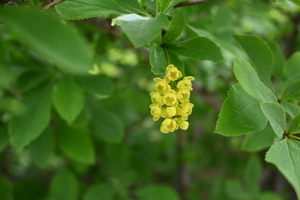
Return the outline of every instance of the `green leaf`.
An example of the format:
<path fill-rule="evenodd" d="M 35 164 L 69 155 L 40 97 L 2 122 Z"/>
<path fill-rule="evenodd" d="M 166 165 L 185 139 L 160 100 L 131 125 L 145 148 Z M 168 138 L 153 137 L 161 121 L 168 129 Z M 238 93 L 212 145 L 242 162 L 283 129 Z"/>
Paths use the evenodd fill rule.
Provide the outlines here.
<path fill-rule="evenodd" d="M 11 197 L 12 189 L 10 184 L 9 183 L 4 177 L 0 176 L 0 199 L 3 200 L 8 200 L 12 199 Z"/>
<path fill-rule="evenodd" d="M 90 121 L 90 132 L 98 138 L 106 142 L 113 143 L 118 143 L 123 139 L 124 135 L 124 127 L 119 117 L 110 111 L 103 108 L 94 108 L 92 112 L 92 117 Z"/>
<path fill-rule="evenodd" d="M 92 141 L 89 135 L 85 132 L 81 130 L 69 127 L 65 124 L 62 123 L 58 126 L 57 131 L 57 135 L 56 133 L 58 144 L 63 153 L 71 159 L 84 164 L 93 164 L 95 161 L 95 155 L 94 146 Z"/>
<path fill-rule="evenodd" d="M 250 156 L 246 163 L 246 165 L 243 171 L 243 177 L 246 184 L 247 193 L 254 199 L 258 199 L 257 198 L 260 192 L 259 183 L 262 173 L 262 167 L 259 158 L 254 154 Z"/>
<path fill-rule="evenodd" d="M 277 100 L 275 96 L 264 84 L 258 77 L 257 74 L 250 64 L 246 61 L 242 59 L 234 59 L 234 72 L 237 79 L 246 92 L 250 95 L 259 100 L 263 102 L 277 102 Z"/>
<path fill-rule="evenodd" d="M 236 41 L 246 53 L 249 57 L 251 60 L 260 80 L 264 83 L 270 88 L 272 88 L 272 86 L 270 80 L 274 60 L 272 52 L 267 44 L 264 42 L 259 38 L 253 36 L 245 35 L 235 35 L 233 36 Z"/>
<path fill-rule="evenodd" d="M 21 150 L 33 140 L 39 136 L 48 125 L 50 121 L 51 112 L 51 101 L 52 97 L 51 85 L 49 84 L 39 88 L 25 97 L 22 101 L 27 110 L 21 115 L 13 116 L 9 124 L 10 141 L 17 151 Z"/>
<path fill-rule="evenodd" d="M 279 99 L 283 100 L 292 99 L 299 100 L 300 98 L 300 80 L 296 80 L 298 81 L 289 82 L 291 83 L 285 85 L 282 90 L 280 96 L 282 97 Z"/>
<path fill-rule="evenodd" d="M 267 123 L 267 119 L 263 114 L 260 108 L 258 100 L 252 97 L 243 89 L 241 85 L 235 84 L 228 93 L 228 97 L 223 104 L 222 109 L 219 115 L 219 118 L 217 122 L 215 133 L 219 133 L 226 136 L 235 136 L 244 134 L 250 132 L 256 131 L 260 131 L 264 129 Z"/>
<path fill-rule="evenodd" d="M 298 199 L 300 198 L 300 172 L 298 168 L 300 164 L 300 153 L 299 155 L 300 147 L 300 142 L 298 141 L 288 139 L 284 139 L 280 141 L 273 144 L 269 150 L 266 155 L 266 159 L 265 160 L 270 163 L 273 163 L 291 184 L 294 188 L 296 192 Z"/>
<path fill-rule="evenodd" d="M 53 102 L 56 109 L 62 118 L 68 122 L 70 124 L 71 124 L 79 114 L 81 111 L 84 105 L 84 93 L 79 86 L 75 83 L 73 79 L 69 77 L 63 77 L 59 82 L 56 87 L 54 91 L 53 98 Z"/>
<path fill-rule="evenodd" d="M 241 182 L 237 180 L 232 179 L 228 179 L 227 181 L 226 179 L 225 186 L 226 192 L 229 198 L 232 199 L 237 200 L 244 199 L 246 195 L 246 194 L 243 189 Z"/>
<path fill-rule="evenodd" d="M 148 13 L 142 8 L 137 0 L 125 0 L 127 1 L 121 0 L 116 0 L 117 3 L 124 9 L 130 13 L 134 13 L 144 15 L 148 15 Z"/>
<path fill-rule="evenodd" d="M 86 43 L 83 40 L 78 33 L 73 30 L 63 22 L 49 15 L 33 10 L 17 8 L 5 8 L 7 9 L 0 8 L 0 16 L 5 22 L 22 41 L 27 44 L 38 52 L 54 62 L 58 67 L 65 71 L 73 73 L 85 73 L 92 68 L 92 58 Z"/>
<path fill-rule="evenodd" d="M 186 1 L 184 0 L 158 0 L 158 1 L 160 4 L 160 12 L 162 12 L 167 13 L 169 9 L 176 5 L 177 4 L 183 1 Z"/>
<path fill-rule="evenodd" d="M 145 18 L 135 14 L 129 14 L 127 15 L 123 15 L 115 19 L 120 23 L 120 24 L 125 33 L 129 39 L 133 44 L 135 48 L 142 46 L 150 42 L 156 38 L 161 32 L 162 29 L 168 27 L 169 23 L 169 22 L 165 14 L 160 14 L 156 16 L 153 18 Z"/>
<path fill-rule="evenodd" d="M 266 191 L 262 193 L 261 194 L 258 200 L 283 200 L 278 194 L 268 191 Z"/>
<path fill-rule="evenodd" d="M 178 68 L 178 70 L 180 70 L 182 74 L 183 78 L 185 75 L 185 69 L 184 64 L 178 57 L 178 55 L 171 52 L 166 49 L 168 60 L 169 58 L 169 64 L 172 64 Z"/>
<path fill-rule="evenodd" d="M 219 47 L 212 41 L 206 37 L 196 37 L 189 40 L 175 44 L 167 45 L 168 50 L 176 54 L 177 54 L 197 60 L 209 60 L 215 62 L 219 62 L 224 59 L 223 58 Z"/>
<path fill-rule="evenodd" d="M 159 200 L 179 200 L 179 197 L 175 190 L 167 186 L 163 185 L 149 185 L 144 187 L 136 189 L 136 193 L 135 191 L 136 196 L 140 198 L 142 200 L 154 200 L 152 199 Z"/>
<path fill-rule="evenodd" d="M 74 20 L 90 18 L 95 17 L 104 17 L 111 14 L 119 15 L 123 14 L 127 14 L 128 12 L 123 9 L 113 0 L 100 0 L 102 1 L 96 0 L 67 0 L 55 6 L 55 8 L 58 14 L 63 18 L 70 20 Z"/>
<path fill-rule="evenodd" d="M 106 76 L 100 75 L 94 75 L 90 76 L 76 77 L 76 79 L 75 80 L 77 84 L 87 92 L 93 93 L 101 95 L 111 95 L 115 88 L 115 86 L 113 82 L 108 78 Z"/>
<path fill-rule="evenodd" d="M 166 69 L 166 68 L 168 64 L 167 56 L 165 51 L 164 48 L 160 47 L 155 47 L 151 49 L 150 54 L 150 64 L 152 67 L 151 71 L 156 75 L 160 74 L 165 73 Z"/>
<path fill-rule="evenodd" d="M 300 113 L 292 119 L 289 124 L 288 129 L 288 133 L 293 133 L 297 131 L 300 126 Z"/>
<path fill-rule="evenodd" d="M 77 180 L 75 175 L 70 171 L 66 169 L 65 169 L 56 173 L 53 177 L 50 184 L 50 188 L 49 195 L 51 199 L 52 200 L 76 200 L 78 199 L 79 189 L 79 184 Z"/>
<path fill-rule="evenodd" d="M 51 154 L 53 153 L 55 145 L 55 141 L 53 131 L 48 126 L 48 128 L 44 130 L 44 131 L 38 138 L 31 142 L 29 146 L 28 147 L 29 152 L 33 159 L 41 169 L 44 169 L 46 166 Z"/>
<path fill-rule="evenodd" d="M 85 200 L 113 200 L 113 198 L 114 192 L 108 188 L 106 184 L 98 184 L 88 188 L 86 192 L 84 193 L 83 198 Z"/>
<path fill-rule="evenodd" d="M 167 44 L 173 41 L 178 38 L 181 34 L 185 27 L 185 21 L 184 17 L 180 11 L 178 14 L 174 16 L 166 33 L 163 37 L 163 43 Z"/>
<path fill-rule="evenodd" d="M 0 154 L 9 144 L 9 136 L 7 128 L 7 126 L 1 126 L 0 129 Z"/>
<path fill-rule="evenodd" d="M 273 75 L 280 79 L 282 79 L 283 71 L 283 67 L 285 62 L 285 58 L 284 57 L 280 51 L 278 47 L 277 43 L 273 42 L 269 42 L 268 45 L 273 54 L 274 60 L 274 64 L 272 72 Z"/>
<path fill-rule="evenodd" d="M 274 131 L 278 137 L 282 137 L 285 129 L 286 116 L 283 107 L 276 103 L 268 102 L 263 102 L 265 103 L 261 103 L 260 106 L 264 114 L 269 121 Z"/>
<path fill-rule="evenodd" d="M 241 149 L 244 151 L 251 152 L 256 152 L 267 148 L 270 147 L 274 140 L 274 139 L 276 136 L 271 126 L 268 124 L 264 130 L 257 132 L 251 132 L 246 134 L 244 139 L 242 145 Z"/>
<path fill-rule="evenodd" d="M 290 116 L 294 118 L 294 117 L 300 113 L 300 107 L 297 105 L 293 103 L 291 103 L 287 101 L 282 101 L 284 102 L 280 102 L 280 104 Z"/>
<path fill-rule="evenodd" d="M 299 80 L 300 78 L 299 76 L 300 72 L 300 68 L 299 64 L 300 58 L 300 52 L 296 52 L 285 62 L 283 70 L 284 79 L 290 81 Z"/>

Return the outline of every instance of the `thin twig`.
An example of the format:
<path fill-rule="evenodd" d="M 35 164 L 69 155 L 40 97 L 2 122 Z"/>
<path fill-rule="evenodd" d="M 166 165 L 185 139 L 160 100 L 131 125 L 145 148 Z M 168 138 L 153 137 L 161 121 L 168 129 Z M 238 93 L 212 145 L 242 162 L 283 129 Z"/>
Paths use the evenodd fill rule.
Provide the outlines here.
<path fill-rule="evenodd" d="M 195 1 L 191 1 L 181 2 L 173 7 L 176 8 L 186 6 L 190 6 L 197 5 L 205 3 L 212 1 L 214 0 L 193 0 Z"/>

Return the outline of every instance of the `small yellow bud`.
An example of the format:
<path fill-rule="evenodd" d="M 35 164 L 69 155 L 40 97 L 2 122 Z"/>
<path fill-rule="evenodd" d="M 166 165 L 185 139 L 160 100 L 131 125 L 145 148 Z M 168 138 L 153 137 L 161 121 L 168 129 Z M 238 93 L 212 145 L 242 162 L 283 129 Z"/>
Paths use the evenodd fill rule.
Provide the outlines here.
<path fill-rule="evenodd" d="M 154 104 L 161 105 L 162 99 L 161 95 L 157 92 L 151 92 L 150 94 L 152 103 Z"/>
<path fill-rule="evenodd" d="M 185 130 L 187 130 L 189 126 L 189 122 L 185 121 L 182 121 L 179 125 L 180 129 Z"/>
<path fill-rule="evenodd" d="M 182 73 L 173 65 L 171 64 L 167 66 L 166 74 L 165 78 L 167 83 L 169 83 L 171 81 L 175 81 L 182 77 Z"/>
<path fill-rule="evenodd" d="M 159 106 L 152 104 L 150 105 L 151 113 L 152 117 L 153 115 L 153 120 L 156 121 L 161 117 L 161 108 Z"/>
<path fill-rule="evenodd" d="M 185 76 L 187 77 L 183 77 L 185 78 L 177 83 L 177 87 L 178 89 L 185 88 L 191 90 L 192 90 L 192 83 L 191 81 L 195 80 L 195 78 L 191 76 Z"/>
<path fill-rule="evenodd" d="M 172 117 L 176 115 L 176 107 L 168 107 L 167 106 L 166 111 L 167 116 L 171 118 Z"/>

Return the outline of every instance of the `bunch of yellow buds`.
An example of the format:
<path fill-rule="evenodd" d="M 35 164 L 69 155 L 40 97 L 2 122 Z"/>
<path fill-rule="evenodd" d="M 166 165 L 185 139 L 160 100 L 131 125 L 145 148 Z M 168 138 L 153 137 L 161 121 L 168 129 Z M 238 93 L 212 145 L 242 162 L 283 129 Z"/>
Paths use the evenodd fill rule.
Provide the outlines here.
<path fill-rule="evenodd" d="M 173 65 L 171 64 L 167 66 L 164 79 L 158 78 L 154 78 L 156 92 L 152 92 L 150 93 L 152 104 L 150 105 L 151 113 L 155 122 L 161 118 L 165 118 L 162 123 L 159 130 L 163 133 L 167 133 L 172 132 L 179 129 L 186 130 L 189 125 L 188 121 L 188 116 L 192 113 L 192 109 L 194 105 L 189 101 L 190 96 L 190 92 L 192 89 L 192 85 L 191 81 L 195 78 L 191 76 L 187 76 L 180 80 L 182 77 L 182 73 Z"/>

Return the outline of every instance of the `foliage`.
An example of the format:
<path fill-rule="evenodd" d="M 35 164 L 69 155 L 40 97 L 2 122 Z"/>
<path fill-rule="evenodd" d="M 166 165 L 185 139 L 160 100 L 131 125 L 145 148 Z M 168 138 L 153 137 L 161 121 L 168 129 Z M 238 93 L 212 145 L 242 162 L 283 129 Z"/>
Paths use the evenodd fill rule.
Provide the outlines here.
<path fill-rule="evenodd" d="M 300 9 L 296 0 L 290 1 L 279 0 L 275 2 L 259 1 L 200 1 L 168 0 L 78 0 L 52 1 L 27 0 L 23 1 L 5 1 L 0 8 L 0 98 L 0 199 L 15 200 L 39 199 L 48 200 L 100 200 L 131 200 L 166 199 L 171 200 L 226 199 L 261 200 L 300 199 L 299 148 L 300 109 L 299 104 L 300 62 L 298 30 Z M 155 82 L 164 80 L 169 89 L 174 90 L 172 94 L 176 100 L 174 105 L 157 102 L 152 92 L 160 89 L 153 84 L 152 78 Z M 185 119 L 178 113 L 184 103 L 190 105 Z M 278 188 L 280 173 L 288 180 Z M 173 129 L 164 121 L 160 117 L 173 122 Z M 187 79 L 190 85 L 178 86 Z M 177 76 L 173 81 L 171 74 L 172 69 Z M 169 110 L 167 115 L 162 114 L 163 109 Z M 182 89 L 188 94 L 184 99 Z M 164 90 L 159 97 L 169 92 Z M 49 10 L 50 4 L 57 4 Z"/>

